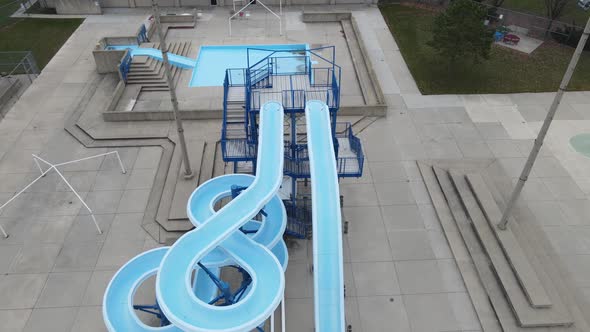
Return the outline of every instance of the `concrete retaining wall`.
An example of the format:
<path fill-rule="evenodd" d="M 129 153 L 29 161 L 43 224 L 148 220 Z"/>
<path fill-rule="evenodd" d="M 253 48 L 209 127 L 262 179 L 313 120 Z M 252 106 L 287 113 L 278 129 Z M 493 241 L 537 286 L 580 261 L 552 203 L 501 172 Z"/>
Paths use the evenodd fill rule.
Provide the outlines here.
<path fill-rule="evenodd" d="M 352 29 L 358 43 L 359 50 L 361 55 L 361 59 L 353 59 L 353 64 L 358 71 L 360 67 L 366 67 L 367 73 L 370 83 L 366 84 L 364 88 L 373 90 L 376 97 L 376 102 L 362 106 L 364 111 L 359 110 L 357 106 L 347 107 L 341 105 L 340 112 L 341 115 L 355 115 L 378 116 L 384 116 L 386 111 L 386 107 L 384 95 L 371 61 L 370 55 L 360 34 L 357 22 L 351 12 L 327 11 L 305 11 L 302 15 L 302 20 L 307 23 L 320 22 L 333 22 L 350 21 Z M 359 67 L 355 61 L 364 61 L 364 66 Z M 364 95 L 365 90 L 361 87 Z"/>
<path fill-rule="evenodd" d="M 102 14 L 101 6 L 98 1 L 92 0 L 55 0 L 55 3 L 54 3 L 57 14 L 70 14 L 68 15 L 77 14 Z"/>
<path fill-rule="evenodd" d="M 382 89 L 375 72 L 372 63 L 371 58 L 366 48 L 364 41 L 360 35 L 358 24 L 355 18 L 351 16 L 351 21 L 353 29 L 358 41 L 361 53 L 363 56 L 363 61 L 365 61 L 366 66 L 368 70 L 369 77 L 373 86 L 379 104 L 385 104 L 385 98 Z"/>
<path fill-rule="evenodd" d="M 190 14 L 174 15 L 169 15 L 171 14 L 166 15 L 162 15 L 160 18 L 161 23 L 190 23 L 195 22 L 195 15 L 191 13 Z"/>
<path fill-rule="evenodd" d="M 94 50 L 93 53 L 95 61 L 97 72 L 101 74 L 118 72 L 118 67 L 121 60 L 127 51 L 128 50 L 107 50 L 102 49 L 98 50 Z"/>
<path fill-rule="evenodd" d="M 172 111 L 128 111 L 126 112 L 116 111 L 104 112 L 103 117 L 105 121 L 113 122 L 126 121 L 169 121 L 174 120 L 173 113 Z M 361 106 L 341 106 L 338 113 L 342 116 L 385 116 L 387 107 L 384 105 L 363 105 Z M 222 119 L 222 112 L 221 108 L 216 110 L 181 110 L 182 118 L 186 120 Z"/>
<path fill-rule="evenodd" d="M 306 23 L 321 22 L 339 22 L 343 20 L 349 20 L 352 16 L 350 12 L 340 12 L 322 11 L 318 11 L 306 12 L 304 11 L 302 15 L 302 21 Z"/>
<path fill-rule="evenodd" d="M 124 81 L 120 80 L 115 89 L 112 96 L 111 101 L 107 107 L 106 112 L 110 112 L 114 111 L 125 89 L 126 85 Z"/>

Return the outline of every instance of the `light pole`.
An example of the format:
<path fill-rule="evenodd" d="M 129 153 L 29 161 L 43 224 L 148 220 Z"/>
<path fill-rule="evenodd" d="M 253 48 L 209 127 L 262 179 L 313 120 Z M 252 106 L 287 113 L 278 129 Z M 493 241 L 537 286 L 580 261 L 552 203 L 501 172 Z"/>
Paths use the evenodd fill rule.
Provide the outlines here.
<path fill-rule="evenodd" d="M 574 73 L 576 67 L 590 34 L 590 17 L 568 67 L 565 73 L 559 88 L 556 94 L 552 104 L 547 114 L 543 124 L 535 141 L 533 147 L 524 167 L 514 190 L 498 225 L 498 228 L 505 230 L 512 210 L 526 182 L 541 148 L 546 135 L 565 92 Z"/>
<path fill-rule="evenodd" d="M 162 54 L 164 69 L 167 79 L 173 111 L 176 123 L 179 141 L 183 157 L 184 171 L 184 179 L 192 179 L 194 175 L 190 165 L 182 121 L 178 106 L 178 102 L 169 63 L 168 56 L 168 50 L 161 27 L 159 7 L 158 6 L 157 0 L 152 0 L 152 6 L 154 13 L 156 27 L 160 41 L 160 45 Z"/>

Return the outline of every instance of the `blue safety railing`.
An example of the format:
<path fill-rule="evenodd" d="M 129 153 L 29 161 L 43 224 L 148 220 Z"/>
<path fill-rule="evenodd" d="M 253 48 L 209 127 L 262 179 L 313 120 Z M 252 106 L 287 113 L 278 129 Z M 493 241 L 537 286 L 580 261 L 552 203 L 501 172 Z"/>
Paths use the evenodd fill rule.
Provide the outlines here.
<path fill-rule="evenodd" d="M 123 80 L 123 81 L 127 82 L 127 79 L 131 64 L 132 58 L 131 54 L 129 50 L 127 50 L 124 55 L 119 65 L 119 71 Z"/>
<path fill-rule="evenodd" d="M 310 196 L 293 200 L 283 200 L 287 214 L 287 226 L 285 232 L 286 235 L 297 238 L 303 239 L 311 236 L 312 230 L 312 223 L 311 200 Z"/>
<path fill-rule="evenodd" d="M 325 102 L 330 112 L 334 149 L 334 156 L 339 177 L 361 177 L 364 166 L 364 156 L 360 139 L 354 135 L 351 124 L 336 124 L 336 115 L 340 105 L 341 68 L 335 64 L 335 51 L 333 47 L 313 49 L 274 51 L 248 48 L 248 68 L 227 69 L 224 84 L 222 139 L 221 140 L 222 154 L 225 162 L 234 162 L 235 169 L 244 162 L 256 164 L 257 153 L 259 112 L 264 104 L 269 101 L 279 101 L 290 118 L 290 126 L 298 126 L 296 113 L 304 113 L 307 101 L 318 100 Z M 297 179 L 311 179 L 308 147 L 304 138 L 299 138 L 298 133 L 304 133 L 305 129 L 292 129 L 290 139 L 284 142 L 284 174 L 292 178 L 293 188 L 297 188 Z M 289 199 L 284 200 L 288 221 L 285 234 L 296 238 L 308 238 L 312 232 L 311 199 L 304 200 L 294 189 Z M 243 100 L 244 114 L 243 126 L 235 114 L 239 111 L 236 102 Z M 266 57 L 259 58 L 261 52 L 250 53 L 251 50 L 265 51 Z M 328 48 L 332 49 L 331 56 L 324 56 L 330 53 Z M 245 89 L 240 92 L 237 87 Z"/>
<path fill-rule="evenodd" d="M 304 110 L 307 101 L 312 100 L 319 100 L 325 102 L 330 109 L 337 109 L 339 105 L 338 96 L 332 88 L 325 88 L 327 89 L 307 90 L 293 90 L 273 91 L 255 90 L 250 93 L 250 102 L 248 110 L 252 112 L 259 112 L 262 105 L 268 101 L 280 101 L 282 104 L 285 111 L 299 111 Z"/>
<path fill-rule="evenodd" d="M 143 44 L 141 43 L 149 42 L 148 36 L 147 34 L 147 30 L 144 24 L 143 23 L 140 27 L 140 28 L 137 35 L 137 41 L 138 45 Z"/>
<path fill-rule="evenodd" d="M 310 69 L 310 57 L 305 55 L 300 56 L 278 56 L 269 58 L 269 64 L 271 68 L 271 73 L 274 75 L 305 75 L 309 73 Z"/>
<path fill-rule="evenodd" d="M 337 164 L 339 177 L 358 177 L 362 176 L 364 164 L 364 155 L 360 139 L 354 135 L 351 125 L 347 123 L 344 131 L 336 134 L 336 138 L 346 138 L 353 156 L 342 156 L 342 151 L 338 157 Z M 340 149 L 336 150 L 340 152 Z"/>
<path fill-rule="evenodd" d="M 246 82 L 246 69 L 244 68 L 230 68 L 226 70 L 226 73 L 224 83 L 224 87 L 230 87 L 245 86 Z"/>
<path fill-rule="evenodd" d="M 257 152 L 256 145 L 251 143 L 245 138 L 226 138 L 221 140 L 221 145 L 222 149 L 223 159 L 226 162 L 252 161 L 256 159 Z"/>
<path fill-rule="evenodd" d="M 353 134 L 352 128 L 348 122 L 344 124 L 338 124 L 339 127 L 344 126 L 344 130 L 337 133 L 334 143 L 335 153 L 339 177 L 361 177 L 364 165 L 364 156 L 361 144 L 360 139 Z M 311 178 L 308 150 L 307 144 L 302 144 L 292 145 L 285 142 L 284 167 L 285 175 L 297 178 Z M 346 155 L 340 149 L 339 139 L 345 140 L 350 148 L 350 152 Z"/>

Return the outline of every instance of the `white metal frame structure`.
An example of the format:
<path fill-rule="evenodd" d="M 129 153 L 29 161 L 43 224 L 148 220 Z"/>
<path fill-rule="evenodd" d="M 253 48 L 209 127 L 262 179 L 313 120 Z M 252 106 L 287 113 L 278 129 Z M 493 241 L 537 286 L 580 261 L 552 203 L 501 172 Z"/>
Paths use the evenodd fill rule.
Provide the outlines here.
<path fill-rule="evenodd" d="M 41 174 L 6 202 L 0 206 L 0 211 L 39 180 L 53 170 L 58 174 L 68 187 L 76 196 L 88 211 L 96 227 L 98 234 L 103 234 L 92 211 L 90 208 L 78 193 L 58 169 L 57 167 L 78 162 L 114 154 L 118 160 L 122 173 L 125 175 L 126 171 L 117 150 L 109 152 L 79 159 L 56 164 L 53 164 L 45 160 L 34 154 L 32 154 L 33 161 L 34 161 Z M 9 236 L 5 229 L 0 224 L 0 231 L 6 239 Z M 44 171 L 39 162 L 40 161 L 50 167 L 45 170 Z"/>
<path fill-rule="evenodd" d="M 232 34 L 232 27 L 231 23 L 233 18 L 237 16 L 242 12 L 248 7 L 255 2 L 258 4 L 262 5 L 266 10 L 276 17 L 279 21 L 279 30 L 281 37 L 282 35 L 282 21 L 281 17 L 282 13 L 282 0 L 279 1 L 279 4 L 280 14 L 277 14 L 273 11 L 261 1 L 259 0 L 250 0 L 246 5 L 229 17 L 228 21 L 229 29 L 229 36 L 233 35 Z M 235 8 L 235 4 L 234 2 L 234 6 Z"/>

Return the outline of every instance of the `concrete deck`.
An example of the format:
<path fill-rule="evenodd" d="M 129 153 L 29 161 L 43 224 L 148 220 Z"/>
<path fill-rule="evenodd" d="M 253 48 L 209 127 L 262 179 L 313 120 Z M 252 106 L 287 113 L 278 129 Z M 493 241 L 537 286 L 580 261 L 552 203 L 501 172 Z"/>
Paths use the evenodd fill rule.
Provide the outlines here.
<path fill-rule="evenodd" d="M 0 221 L 12 236 L 0 240 L 0 331 L 105 331 L 100 309 L 104 289 L 116 269 L 138 253 L 158 245 L 140 226 L 146 218 L 154 218 L 147 207 L 151 191 L 161 180 L 157 176 L 160 165 L 165 164 L 167 150 L 154 142 L 152 146 L 118 147 L 98 138 L 127 136 L 139 141 L 141 137 L 174 140 L 174 125 L 168 122 L 105 123 L 95 115 L 80 118 L 90 135 L 82 140 L 88 149 L 63 128 L 97 78 L 91 52 L 97 39 L 132 31 L 145 18 L 145 11 L 124 10 L 124 14 L 111 13 L 87 18 L 0 123 L 0 201 L 4 202 L 36 175 L 31 153 L 38 153 L 54 162 L 78 158 L 117 149 L 122 155 L 129 172 L 123 176 L 111 160 L 92 161 L 63 168 L 66 175 L 95 211 L 105 234 L 97 235 L 90 220 L 75 198 L 54 177 L 48 176 L 0 213 Z M 365 174 L 360 178 L 341 181 L 345 216 L 349 223 L 348 234 L 344 237 L 347 320 L 354 331 L 481 331 L 482 329 L 415 162 L 422 159 L 496 159 L 499 167 L 515 180 L 554 94 L 470 95 L 421 96 L 395 42 L 376 7 L 351 7 L 388 105 L 387 116 L 376 121 L 360 133 L 367 158 Z M 578 295 L 590 299 L 590 160 L 569 147 L 570 136 L 590 131 L 590 92 L 567 93 L 548 136 L 548 140 L 524 191 L 524 201 L 572 275 Z M 290 261 L 286 279 L 287 330 L 313 332 L 313 278 L 310 272 L 311 241 L 299 240 L 290 243 Z M 281 41 L 321 38 L 343 52 L 346 47 L 334 34 L 324 33 L 324 24 L 300 22 L 300 8 L 285 8 L 285 27 L 287 32 Z M 240 40 L 244 43 L 276 42 L 276 36 L 269 36 L 275 22 L 268 18 L 267 25 L 245 33 L 235 24 L 236 37 L 227 38 L 225 16 L 212 17 L 209 24 L 216 27 L 210 36 L 202 34 L 202 40 L 213 45 Z M 187 121 L 186 134 L 195 141 L 218 136 L 219 123 L 214 121 Z M 145 302 L 153 297 L 153 289 L 148 286 L 138 294 Z M 325 24 L 325 32 L 335 32 L 331 24 Z M 356 89 L 353 79 L 342 80 Z"/>

